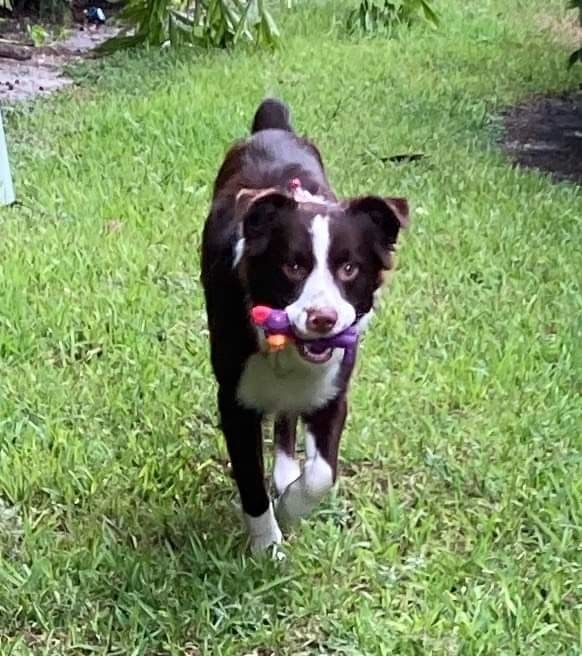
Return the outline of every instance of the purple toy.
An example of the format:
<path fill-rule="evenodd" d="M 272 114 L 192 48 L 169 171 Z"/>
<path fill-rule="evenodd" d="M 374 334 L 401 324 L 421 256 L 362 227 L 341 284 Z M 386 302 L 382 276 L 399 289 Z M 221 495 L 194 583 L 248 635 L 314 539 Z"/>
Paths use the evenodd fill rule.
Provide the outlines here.
<path fill-rule="evenodd" d="M 265 332 L 268 346 L 270 351 L 278 351 L 283 349 L 291 342 L 301 345 L 309 346 L 310 352 L 321 353 L 331 348 L 344 348 L 344 363 L 353 366 L 357 349 L 358 337 L 358 332 L 356 327 L 352 325 L 340 333 L 328 338 L 323 337 L 311 340 L 307 340 L 297 337 L 285 311 L 270 308 L 266 306 L 254 306 L 251 311 L 251 318 L 254 325 L 262 328 Z"/>

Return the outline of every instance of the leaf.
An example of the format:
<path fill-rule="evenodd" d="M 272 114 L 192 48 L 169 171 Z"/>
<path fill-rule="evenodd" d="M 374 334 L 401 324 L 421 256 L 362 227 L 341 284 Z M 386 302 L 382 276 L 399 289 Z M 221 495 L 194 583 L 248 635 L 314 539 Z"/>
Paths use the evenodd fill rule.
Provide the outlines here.
<path fill-rule="evenodd" d="M 440 26 L 440 21 L 437 15 L 432 8 L 429 3 L 425 0 L 420 0 L 423 11 L 426 19 L 430 22 L 436 27 Z"/>
<path fill-rule="evenodd" d="M 241 15 L 239 22 L 233 37 L 233 43 L 236 44 L 242 35 L 246 33 L 248 37 L 252 40 L 253 38 L 249 31 L 247 27 L 249 14 L 252 6 L 254 5 L 256 0 L 250 0 L 247 3 L 245 8 Z"/>
<path fill-rule="evenodd" d="M 146 42 L 147 37 L 143 34 L 134 34 L 136 35 L 127 36 L 119 35 L 111 38 L 99 45 L 94 52 L 98 55 L 107 55 L 117 51 L 142 45 Z"/>
<path fill-rule="evenodd" d="M 275 22 L 270 12 L 265 8 L 263 9 L 261 17 L 267 29 L 271 41 L 270 45 L 272 45 L 279 39 L 280 35 L 279 31 Z"/>
<path fill-rule="evenodd" d="M 348 16 L 347 23 L 348 32 L 353 33 L 358 25 L 363 32 L 368 33 L 378 32 L 391 34 L 392 28 L 398 25 L 407 25 L 419 18 L 423 18 L 435 26 L 439 25 L 439 17 L 433 9 L 430 0 L 397 0 L 393 2 L 389 0 L 361 0 L 357 9 L 352 10 Z"/>
<path fill-rule="evenodd" d="M 215 47 L 226 48 L 231 47 L 242 40 L 257 42 L 273 47 L 278 44 L 280 37 L 279 30 L 275 21 L 262 0 L 194 0 L 193 11 L 188 11 L 192 5 L 189 0 L 129 0 L 120 16 L 129 23 L 135 34 L 128 36 L 117 36 L 105 42 L 98 50 L 103 54 L 117 50 L 146 44 L 160 46 L 168 42 L 172 45 L 187 43 L 206 49 Z"/>
<path fill-rule="evenodd" d="M 195 23 L 194 24 L 194 19 L 181 12 L 175 10 L 171 10 L 170 14 L 177 22 L 182 23 L 190 27 L 194 27 Z"/>
<path fill-rule="evenodd" d="M 191 22 L 191 19 L 176 12 L 171 12 L 169 16 L 168 31 L 169 40 L 172 45 L 177 46 L 187 43 L 192 43 L 193 34 Z"/>

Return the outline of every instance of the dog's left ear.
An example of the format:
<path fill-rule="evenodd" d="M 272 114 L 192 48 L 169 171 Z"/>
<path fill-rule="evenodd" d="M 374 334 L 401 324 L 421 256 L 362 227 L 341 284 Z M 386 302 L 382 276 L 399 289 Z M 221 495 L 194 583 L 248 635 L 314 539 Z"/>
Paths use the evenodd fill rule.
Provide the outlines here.
<path fill-rule="evenodd" d="M 364 216 L 368 218 L 376 228 L 379 236 L 375 246 L 383 266 L 389 269 L 391 265 L 391 253 L 395 248 L 400 230 L 408 227 L 410 214 L 408 202 L 405 198 L 393 197 L 366 196 L 350 200 L 347 207 L 349 213 L 360 217 Z"/>

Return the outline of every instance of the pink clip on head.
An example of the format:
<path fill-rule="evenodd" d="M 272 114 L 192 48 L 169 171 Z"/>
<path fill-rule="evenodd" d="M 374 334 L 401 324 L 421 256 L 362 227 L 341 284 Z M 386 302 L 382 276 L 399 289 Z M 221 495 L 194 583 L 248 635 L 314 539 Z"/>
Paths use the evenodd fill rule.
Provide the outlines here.
<path fill-rule="evenodd" d="M 293 178 L 289 183 L 289 190 L 293 192 L 296 191 L 302 187 L 301 182 L 299 178 Z"/>

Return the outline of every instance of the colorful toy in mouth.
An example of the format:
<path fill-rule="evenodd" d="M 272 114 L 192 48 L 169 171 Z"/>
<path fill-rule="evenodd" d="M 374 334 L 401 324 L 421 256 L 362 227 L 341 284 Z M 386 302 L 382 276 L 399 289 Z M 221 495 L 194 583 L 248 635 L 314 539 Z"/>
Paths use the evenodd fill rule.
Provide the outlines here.
<path fill-rule="evenodd" d="M 336 348 L 341 348 L 345 350 L 344 361 L 353 364 L 358 340 L 358 332 L 356 326 L 352 325 L 340 333 L 332 336 L 313 339 L 302 339 L 297 336 L 285 311 L 259 305 L 251 308 L 251 320 L 254 325 L 264 330 L 269 352 L 275 352 L 280 351 L 287 347 L 290 343 L 294 343 L 303 349 L 307 348 L 312 354 L 323 354 L 327 351 Z"/>
<path fill-rule="evenodd" d="M 293 334 L 289 320 L 285 311 L 273 309 L 266 306 L 254 306 L 251 311 L 251 318 L 254 325 L 260 327 L 264 330 L 269 352 L 275 352 L 283 350 L 292 340 Z"/>

